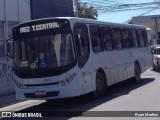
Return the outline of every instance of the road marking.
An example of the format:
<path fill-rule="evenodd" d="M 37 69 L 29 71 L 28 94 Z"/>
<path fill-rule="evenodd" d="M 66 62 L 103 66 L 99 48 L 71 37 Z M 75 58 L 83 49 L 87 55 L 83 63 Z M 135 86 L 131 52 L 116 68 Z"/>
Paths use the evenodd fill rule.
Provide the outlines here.
<path fill-rule="evenodd" d="M 14 112 L 22 110 L 33 106 L 38 105 L 45 102 L 45 100 L 30 100 L 22 102 L 15 104 L 11 105 L 1 108 L 0 107 L 0 111 L 14 111 Z"/>

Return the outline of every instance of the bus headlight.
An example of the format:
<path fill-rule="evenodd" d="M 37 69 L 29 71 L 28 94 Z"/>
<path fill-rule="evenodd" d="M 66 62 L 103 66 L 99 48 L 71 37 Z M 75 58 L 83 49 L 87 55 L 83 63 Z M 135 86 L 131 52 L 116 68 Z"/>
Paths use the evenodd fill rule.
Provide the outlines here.
<path fill-rule="evenodd" d="M 74 77 L 78 74 L 75 73 L 73 73 L 73 77 Z"/>
<path fill-rule="evenodd" d="M 60 83 L 63 87 L 64 86 L 66 85 L 65 81 L 61 81 Z"/>
<path fill-rule="evenodd" d="M 68 84 L 66 83 L 69 83 L 76 78 L 74 77 L 78 75 L 76 73 L 72 73 L 74 74 L 68 76 L 65 80 L 60 81 L 59 84 L 60 86 L 64 86 Z"/>
<path fill-rule="evenodd" d="M 73 80 L 74 77 L 71 75 L 69 77 L 70 80 Z"/>
<path fill-rule="evenodd" d="M 69 84 L 70 80 L 69 78 L 68 78 L 66 78 L 66 82 L 68 82 Z"/>
<path fill-rule="evenodd" d="M 26 86 L 22 84 L 21 84 L 15 80 L 15 84 L 20 88 L 22 89 L 26 89 L 28 87 Z"/>

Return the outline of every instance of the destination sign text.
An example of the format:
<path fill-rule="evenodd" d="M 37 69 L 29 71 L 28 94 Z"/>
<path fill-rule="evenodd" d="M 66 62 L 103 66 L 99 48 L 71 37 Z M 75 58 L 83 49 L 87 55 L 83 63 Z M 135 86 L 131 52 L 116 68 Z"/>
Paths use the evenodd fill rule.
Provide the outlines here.
<path fill-rule="evenodd" d="M 59 26 L 57 22 L 51 22 L 53 23 L 48 23 L 35 25 L 23 27 L 20 28 L 20 33 L 25 33 L 37 31 L 45 30 L 49 29 L 58 28 Z"/>

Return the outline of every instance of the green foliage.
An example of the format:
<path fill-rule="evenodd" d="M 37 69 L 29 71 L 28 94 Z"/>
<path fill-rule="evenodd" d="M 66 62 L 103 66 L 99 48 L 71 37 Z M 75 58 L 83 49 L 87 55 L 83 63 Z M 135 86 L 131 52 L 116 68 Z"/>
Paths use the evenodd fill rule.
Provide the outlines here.
<path fill-rule="evenodd" d="M 87 3 L 78 3 L 78 17 L 83 18 L 95 19 L 96 20 L 98 16 L 97 10 L 92 6 L 88 6 Z"/>

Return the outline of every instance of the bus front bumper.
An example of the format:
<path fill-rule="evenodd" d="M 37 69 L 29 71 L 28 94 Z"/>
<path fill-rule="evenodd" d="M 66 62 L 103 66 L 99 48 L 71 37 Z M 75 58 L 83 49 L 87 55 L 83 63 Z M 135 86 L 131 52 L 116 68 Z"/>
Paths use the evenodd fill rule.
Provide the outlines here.
<path fill-rule="evenodd" d="M 38 100 L 55 99 L 62 98 L 73 97 L 78 96 L 84 94 L 83 87 L 83 86 L 80 80 L 75 80 L 69 83 L 64 86 L 57 86 L 59 85 L 55 86 L 55 85 L 39 87 L 32 87 L 24 89 L 20 88 L 16 85 L 16 99 L 19 100 Z"/>

